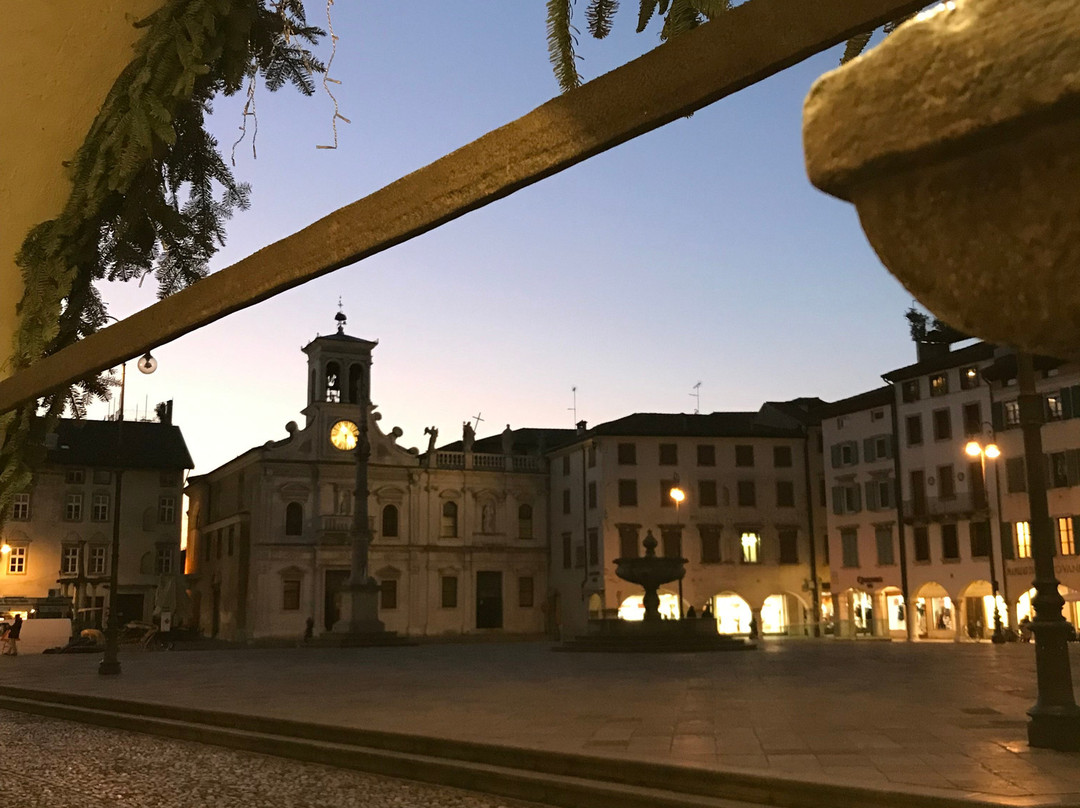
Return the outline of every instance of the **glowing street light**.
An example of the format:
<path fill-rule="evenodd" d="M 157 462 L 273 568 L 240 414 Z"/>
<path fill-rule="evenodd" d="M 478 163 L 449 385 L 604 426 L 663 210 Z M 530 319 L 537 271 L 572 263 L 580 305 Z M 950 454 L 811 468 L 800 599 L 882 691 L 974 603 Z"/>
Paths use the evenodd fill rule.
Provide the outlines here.
<path fill-rule="evenodd" d="M 681 523 L 679 517 L 679 507 L 686 497 L 685 491 L 679 485 L 679 478 L 677 472 L 674 476 L 673 484 L 669 491 L 669 496 L 675 504 L 676 512 L 676 525 L 679 529 L 680 543 L 681 545 Z M 683 611 L 683 601 L 682 576 L 678 580 L 678 595 L 679 601 L 678 605 L 679 619 L 682 620 L 684 616 Z"/>
<path fill-rule="evenodd" d="M 999 447 L 995 443 L 991 442 L 984 444 L 977 440 L 970 440 L 965 447 L 965 453 L 972 458 L 978 457 L 980 461 L 981 478 L 983 497 L 987 496 L 986 473 L 986 459 L 996 460 L 1001 454 Z M 991 638 L 993 643 L 1000 644 L 1005 642 L 998 600 L 998 582 L 994 557 L 994 548 L 993 535 L 991 530 L 989 545 L 990 578 L 994 608 L 994 630 Z M 1000 495 L 998 505 L 998 519 L 1000 522 Z"/>
<path fill-rule="evenodd" d="M 5 542 L 0 548 L 0 554 L 7 555 L 11 552 L 11 546 Z"/>

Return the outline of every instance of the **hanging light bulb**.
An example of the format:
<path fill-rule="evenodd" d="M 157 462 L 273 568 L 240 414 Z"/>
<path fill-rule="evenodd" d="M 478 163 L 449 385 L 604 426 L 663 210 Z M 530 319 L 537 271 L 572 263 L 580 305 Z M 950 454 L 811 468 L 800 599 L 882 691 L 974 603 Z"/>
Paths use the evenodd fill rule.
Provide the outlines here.
<path fill-rule="evenodd" d="M 137 366 L 140 371 L 145 374 L 151 374 L 156 370 L 158 363 L 148 350 L 137 362 Z"/>

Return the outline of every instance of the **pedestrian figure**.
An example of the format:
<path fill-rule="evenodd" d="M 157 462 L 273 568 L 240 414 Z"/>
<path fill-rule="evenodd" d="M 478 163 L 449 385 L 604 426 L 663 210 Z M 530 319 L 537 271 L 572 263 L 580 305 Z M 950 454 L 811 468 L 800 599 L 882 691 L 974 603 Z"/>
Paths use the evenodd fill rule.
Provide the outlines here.
<path fill-rule="evenodd" d="M 694 607 L 691 604 L 686 611 L 686 619 L 696 619 L 697 615 Z"/>
<path fill-rule="evenodd" d="M 303 639 L 304 643 L 308 643 L 313 639 L 314 621 L 312 617 L 307 618 L 303 635 Z"/>
<path fill-rule="evenodd" d="M 701 619 L 712 619 L 713 615 L 711 603 L 707 603 L 704 607 L 701 613 Z"/>
<path fill-rule="evenodd" d="M 1019 622 L 1020 636 L 1021 641 L 1025 643 L 1030 642 L 1032 635 L 1030 624 L 1030 619 L 1026 616 Z"/>
<path fill-rule="evenodd" d="M 749 625 L 749 638 L 754 639 L 758 638 L 758 625 L 755 617 L 751 617 Z"/>
<path fill-rule="evenodd" d="M 5 636 L 3 654 L 6 655 L 17 656 L 17 642 L 20 636 L 21 628 L 23 620 L 21 615 L 17 614 L 11 626 L 8 630 Z"/>

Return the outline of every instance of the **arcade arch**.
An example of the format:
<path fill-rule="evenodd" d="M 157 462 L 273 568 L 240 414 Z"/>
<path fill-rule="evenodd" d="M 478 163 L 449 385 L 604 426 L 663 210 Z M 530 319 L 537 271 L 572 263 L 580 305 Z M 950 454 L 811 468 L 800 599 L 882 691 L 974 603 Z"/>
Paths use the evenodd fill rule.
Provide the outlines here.
<path fill-rule="evenodd" d="M 916 636 L 922 639 L 954 639 L 956 635 L 956 624 L 957 618 L 953 601 L 944 587 L 935 582 L 927 582 L 916 591 L 915 602 Z"/>
<path fill-rule="evenodd" d="M 731 591 L 722 591 L 712 597 L 709 601 L 717 626 L 717 632 L 721 634 L 749 634 L 752 615 L 751 606 L 740 596 L 736 593 Z"/>
<path fill-rule="evenodd" d="M 1074 628 L 1080 627 L 1080 591 L 1071 588 L 1063 584 L 1059 584 L 1058 591 L 1065 601 L 1062 611 L 1066 620 L 1072 624 Z M 1035 594 L 1035 589 L 1031 588 L 1020 596 L 1017 603 L 1017 616 L 1018 622 L 1026 617 L 1032 621 L 1035 616 L 1031 601 Z"/>

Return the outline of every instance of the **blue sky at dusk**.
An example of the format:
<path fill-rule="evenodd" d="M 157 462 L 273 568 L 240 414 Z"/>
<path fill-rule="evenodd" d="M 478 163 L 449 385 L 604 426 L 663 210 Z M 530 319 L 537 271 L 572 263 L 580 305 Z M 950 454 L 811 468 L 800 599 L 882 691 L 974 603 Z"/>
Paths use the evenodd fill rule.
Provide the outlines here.
<path fill-rule="evenodd" d="M 578 416 L 594 424 L 636 411 L 693 412 L 692 386 L 701 381 L 701 410 L 756 409 L 762 401 L 815 394 L 831 401 L 880 384 L 880 373 L 914 360 L 903 314 L 912 299 L 881 265 L 861 233 L 854 208 L 815 191 L 806 180 L 801 147 L 801 103 L 815 77 L 837 65 L 840 49 L 833 49 L 704 110 L 390 250 L 256 306 L 154 351 L 161 364 L 154 376 L 128 375 L 128 414 L 170 397 L 200 473 L 253 446 L 285 436 L 284 424 L 300 418 L 306 390 L 302 345 L 332 330 L 340 296 L 353 335 L 378 340 L 372 384 L 384 431 L 399 424 L 404 446 L 425 446 L 423 427 L 437 424 L 441 442 L 459 438 L 462 420 L 482 411 L 481 437 L 511 426 L 572 426 L 571 386 L 577 385 Z M 308 99 L 291 90 L 257 91 L 258 159 L 251 159 L 250 138 L 236 149 L 236 175 L 253 186 L 253 207 L 230 222 L 228 242 L 213 265 L 217 270 L 536 108 L 558 92 L 547 58 L 543 1 L 424 3 L 339 2 L 331 12 L 340 41 L 331 72 L 342 115 L 337 151 L 314 148 L 331 142 L 332 101 L 321 91 Z M 581 73 L 593 78 L 657 45 L 658 23 L 635 35 L 635 12 L 626 4 L 608 41 L 580 37 Z M 238 132 L 244 98 L 218 101 L 211 124 L 227 157 Z M 153 290 L 131 284 L 106 290 L 113 314 L 124 316 L 153 302 Z M 310 17 L 325 27 L 324 8 L 309 2 Z M 584 32 L 582 3 L 575 18 Z"/>

